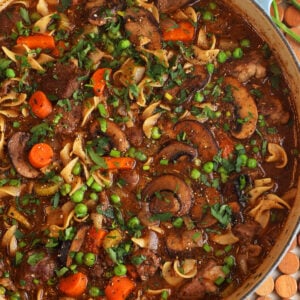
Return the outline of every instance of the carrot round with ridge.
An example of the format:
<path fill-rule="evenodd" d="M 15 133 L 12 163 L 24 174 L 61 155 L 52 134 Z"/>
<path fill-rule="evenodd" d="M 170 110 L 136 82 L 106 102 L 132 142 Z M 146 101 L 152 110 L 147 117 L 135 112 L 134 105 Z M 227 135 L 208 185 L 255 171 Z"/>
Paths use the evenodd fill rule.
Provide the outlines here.
<path fill-rule="evenodd" d="M 28 157 L 30 163 L 33 167 L 37 168 L 41 168 L 45 167 L 50 164 L 53 158 L 54 153 L 52 147 L 49 145 L 45 143 L 37 143 L 30 149 Z"/>
<path fill-rule="evenodd" d="M 19 36 L 17 39 L 17 44 L 23 44 L 27 46 L 31 49 L 35 49 L 39 48 L 44 49 L 54 49 L 55 47 L 55 41 L 53 36 L 44 34 L 35 34 L 37 35 L 23 36 Z"/>
<path fill-rule="evenodd" d="M 92 83 L 93 85 L 93 89 L 96 96 L 101 96 L 106 86 L 106 76 L 110 74 L 112 70 L 109 68 L 100 68 L 94 72 L 91 78 Z"/>
<path fill-rule="evenodd" d="M 48 117 L 46 116 L 50 115 L 53 109 L 52 103 L 42 91 L 37 91 L 33 93 L 29 101 L 29 106 L 30 106 L 33 113 L 38 117 L 42 119 Z"/>
<path fill-rule="evenodd" d="M 86 289 L 88 283 L 88 279 L 86 275 L 85 274 L 81 272 L 77 272 L 77 273 L 70 275 L 67 277 L 61 278 L 59 284 L 59 290 L 65 294 L 66 295 L 72 297 L 76 297 L 82 295 Z"/>
<path fill-rule="evenodd" d="M 181 21 L 183 22 L 176 23 L 176 27 L 172 28 L 164 28 L 163 31 L 163 40 L 166 41 L 175 41 L 190 42 L 192 41 L 194 37 L 195 27 L 188 21 Z"/>
<path fill-rule="evenodd" d="M 109 284 L 109 285 L 106 286 L 105 290 L 105 294 L 107 298 L 107 300 L 125 300 L 133 290 L 135 287 L 135 283 L 130 279 L 126 276 L 113 276 Z"/>
<path fill-rule="evenodd" d="M 112 170 L 113 169 L 130 170 L 134 168 L 136 163 L 136 160 L 130 157 L 102 157 L 104 160 L 106 164 L 106 169 Z"/>

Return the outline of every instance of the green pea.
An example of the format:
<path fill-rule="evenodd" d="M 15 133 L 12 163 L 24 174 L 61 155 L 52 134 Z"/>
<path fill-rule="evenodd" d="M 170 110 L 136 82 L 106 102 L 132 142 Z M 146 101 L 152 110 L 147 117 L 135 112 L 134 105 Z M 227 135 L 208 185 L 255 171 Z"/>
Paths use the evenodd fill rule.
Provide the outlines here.
<path fill-rule="evenodd" d="M 238 59 L 243 57 L 243 50 L 239 47 L 237 48 L 235 48 L 233 52 L 233 58 Z"/>
<path fill-rule="evenodd" d="M 242 39 L 240 42 L 241 47 L 247 48 L 250 47 L 250 40 L 248 39 Z"/>
<path fill-rule="evenodd" d="M 215 67 L 213 63 L 208 63 L 206 66 L 207 70 L 209 74 L 213 74 Z"/>
<path fill-rule="evenodd" d="M 213 14 L 209 11 L 205 11 L 202 16 L 202 19 L 205 21 L 212 21 L 213 19 Z"/>
<path fill-rule="evenodd" d="M 217 59 L 219 63 L 225 63 L 228 57 L 227 56 L 226 52 L 224 51 L 220 51 L 218 54 Z"/>
<path fill-rule="evenodd" d="M 199 91 L 198 90 L 195 94 L 194 99 L 196 102 L 203 102 L 204 100 L 204 95 Z"/>
<path fill-rule="evenodd" d="M 130 147 L 128 151 L 128 156 L 132 158 L 135 158 L 136 149 L 134 147 Z"/>
<path fill-rule="evenodd" d="M 86 187 L 84 186 L 80 188 L 74 192 L 71 196 L 71 200 L 76 203 L 82 202 L 84 198 L 84 194 L 86 190 Z"/>
<path fill-rule="evenodd" d="M 213 171 L 214 167 L 214 166 L 213 162 L 209 161 L 210 162 L 206 162 L 203 166 L 203 171 L 205 171 L 207 173 L 211 173 Z"/>
<path fill-rule="evenodd" d="M 103 188 L 102 187 L 98 182 L 94 181 L 91 186 L 92 189 L 96 192 L 101 192 Z"/>
<path fill-rule="evenodd" d="M 131 46 L 131 42 L 129 40 L 125 39 L 126 40 L 122 40 L 118 43 L 120 44 L 118 45 L 121 50 L 124 50 L 130 47 Z"/>
<path fill-rule="evenodd" d="M 140 225 L 140 221 L 137 217 L 133 217 L 129 219 L 127 223 L 127 226 L 132 229 L 138 228 Z"/>
<path fill-rule="evenodd" d="M 94 253 L 90 252 L 88 253 L 86 253 L 83 258 L 83 262 L 86 266 L 90 267 L 94 265 L 96 262 L 96 255 Z"/>
<path fill-rule="evenodd" d="M 247 162 L 247 167 L 253 169 L 257 167 L 257 160 L 253 158 L 249 158 Z"/>
<path fill-rule="evenodd" d="M 246 166 L 247 165 L 248 157 L 246 154 L 242 154 L 238 156 L 238 158 L 240 162 L 241 166 Z"/>
<path fill-rule="evenodd" d="M 97 287 L 93 286 L 89 288 L 89 295 L 92 297 L 96 297 L 101 295 L 101 290 Z"/>
<path fill-rule="evenodd" d="M 74 210 L 77 217 L 81 218 L 86 216 L 88 212 L 88 209 L 86 205 L 82 203 L 77 203 L 74 209 Z"/>
<path fill-rule="evenodd" d="M 125 265 L 122 264 L 118 264 L 118 265 L 114 267 L 114 274 L 117 276 L 123 276 L 127 273 L 127 269 Z"/>
<path fill-rule="evenodd" d="M 112 194 L 110 197 L 112 203 L 115 204 L 119 204 L 121 201 L 120 196 L 116 194 Z"/>
<path fill-rule="evenodd" d="M 75 259 L 76 263 L 80 265 L 84 263 L 83 262 L 84 253 L 80 251 L 81 252 L 77 252 L 75 256 Z"/>
<path fill-rule="evenodd" d="M 81 171 L 82 171 L 82 167 L 80 163 L 78 161 L 73 168 L 72 170 L 72 174 L 75 175 L 80 175 Z"/>
<path fill-rule="evenodd" d="M 70 193 L 71 189 L 72 189 L 70 184 L 66 183 L 62 185 L 60 189 L 60 192 L 62 196 L 65 196 Z"/>
<path fill-rule="evenodd" d="M 12 78 L 16 77 L 15 71 L 13 69 L 9 68 L 7 68 L 5 72 L 6 77 L 8 78 Z"/>
<path fill-rule="evenodd" d="M 93 192 L 91 193 L 90 194 L 90 199 L 95 201 L 98 200 L 99 197 L 98 197 L 97 193 Z"/>
<path fill-rule="evenodd" d="M 175 228 L 181 228 L 183 224 L 184 221 L 183 220 L 181 217 L 179 217 L 175 219 L 172 223 Z"/>
<path fill-rule="evenodd" d="M 151 131 L 151 135 L 152 139 L 156 140 L 160 139 L 161 135 L 161 132 L 159 128 L 160 127 L 154 126 Z"/>
<path fill-rule="evenodd" d="M 194 168 L 194 170 L 193 168 L 190 175 L 192 179 L 196 180 L 200 178 L 201 174 L 201 173 L 198 169 Z"/>

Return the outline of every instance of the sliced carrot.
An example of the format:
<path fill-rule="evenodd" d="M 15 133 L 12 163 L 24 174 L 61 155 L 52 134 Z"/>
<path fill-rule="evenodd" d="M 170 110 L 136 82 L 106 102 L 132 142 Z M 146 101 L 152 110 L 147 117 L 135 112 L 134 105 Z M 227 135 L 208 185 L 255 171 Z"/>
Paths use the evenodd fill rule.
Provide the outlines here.
<path fill-rule="evenodd" d="M 125 276 L 114 276 L 111 280 L 109 284 L 105 289 L 105 294 L 107 298 L 107 300 L 125 300 L 135 287 L 135 283 L 132 280 Z"/>
<path fill-rule="evenodd" d="M 93 89 L 96 96 L 101 96 L 106 86 L 106 78 L 107 74 L 110 74 L 112 70 L 108 68 L 100 68 L 94 72 L 91 78 L 92 83 L 93 85 Z"/>
<path fill-rule="evenodd" d="M 96 229 L 93 225 L 88 231 L 86 237 L 85 246 L 86 250 L 95 254 L 97 254 L 99 253 L 99 249 L 102 245 L 104 239 L 107 234 L 107 232 L 103 229 Z"/>
<path fill-rule="evenodd" d="M 104 161 L 106 165 L 106 169 L 105 167 L 104 169 L 114 170 L 112 169 L 130 170 L 134 168 L 136 163 L 136 160 L 132 158 L 128 157 L 100 157 L 105 160 Z"/>
<path fill-rule="evenodd" d="M 54 155 L 53 150 L 51 146 L 45 143 L 38 143 L 33 146 L 30 151 L 29 154 L 28 158 L 31 165 L 36 168 L 42 168 L 50 164 Z"/>
<path fill-rule="evenodd" d="M 46 116 L 50 115 L 53 109 L 52 103 L 42 91 L 35 91 L 37 92 L 33 93 L 29 101 L 29 106 L 30 106 L 33 113 L 38 117 L 42 119 L 48 117 Z"/>
<path fill-rule="evenodd" d="M 55 47 L 55 41 L 53 36 L 44 34 L 35 34 L 37 35 L 25 36 L 19 36 L 17 40 L 17 44 L 23 44 L 27 46 L 31 49 L 35 49 L 39 48 L 44 49 L 54 49 Z"/>
<path fill-rule="evenodd" d="M 222 156 L 223 158 L 227 158 L 234 152 L 235 146 L 234 141 L 230 138 L 226 132 L 221 129 L 216 129 L 214 132 L 216 136 L 218 145 L 222 151 Z"/>
<path fill-rule="evenodd" d="M 60 40 L 55 47 L 52 52 L 52 55 L 55 57 L 61 57 L 66 49 L 67 49 L 66 43 L 64 41 Z"/>
<path fill-rule="evenodd" d="M 168 28 L 164 28 L 163 31 L 163 40 L 168 41 L 175 41 L 190 42 L 194 39 L 195 28 L 190 22 L 186 21 L 181 21 L 183 22 L 175 23 L 177 25 Z"/>
<path fill-rule="evenodd" d="M 79 296 L 83 294 L 86 288 L 88 283 L 88 279 L 86 275 L 83 273 L 79 272 L 60 279 L 59 286 L 59 290 L 65 294 L 66 295 L 71 297 L 75 297 Z"/>
<path fill-rule="evenodd" d="M 240 206 L 238 202 L 234 201 L 232 202 L 227 203 L 228 205 L 231 209 L 233 213 L 238 214 L 240 211 Z"/>
<path fill-rule="evenodd" d="M 290 27 L 295 27 L 300 26 L 300 12 L 298 9 L 293 6 L 288 6 L 285 11 L 284 14 L 284 20 L 286 24 Z"/>

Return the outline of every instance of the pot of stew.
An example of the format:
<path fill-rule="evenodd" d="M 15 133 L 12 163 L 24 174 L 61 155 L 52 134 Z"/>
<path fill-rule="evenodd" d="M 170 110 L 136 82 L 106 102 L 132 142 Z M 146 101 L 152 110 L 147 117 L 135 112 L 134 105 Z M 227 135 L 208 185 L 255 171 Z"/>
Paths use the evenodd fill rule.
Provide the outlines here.
<path fill-rule="evenodd" d="M 196 2 L 160 0 L 154 1 L 57 0 L 21 1 L 0 1 L 0 235 L 0 299 L 105 299 L 109 300 L 150 299 L 246 299 L 274 267 L 285 252 L 298 229 L 300 212 L 299 179 L 299 147 L 300 77 L 299 66 L 281 34 L 261 7 L 251 0 L 201 1 Z"/>

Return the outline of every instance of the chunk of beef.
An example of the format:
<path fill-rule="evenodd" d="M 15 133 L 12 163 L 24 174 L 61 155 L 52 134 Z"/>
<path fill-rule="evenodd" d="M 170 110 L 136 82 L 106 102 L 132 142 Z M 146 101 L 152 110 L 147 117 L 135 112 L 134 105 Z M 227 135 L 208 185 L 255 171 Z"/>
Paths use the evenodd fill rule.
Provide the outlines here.
<path fill-rule="evenodd" d="M 20 9 L 21 6 L 17 5 L 15 5 L 10 7 L 9 7 L 2 12 L 0 14 L 1 25 L 0 28 L 0 35 L 4 35 L 6 36 L 10 35 L 13 30 L 15 27 L 17 22 L 21 20 Z"/>
<path fill-rule="evenodd" d="M 180 287 L 178 295 L 179 299 L 194 299 L 196 300 L 204 298 L 207 293 L 215 293 L 218 289 L 214 282 L 218 277 L 224 277 L 225 275 L 223 271 L 222 272 L 222 267 L 217 265 L 213 260 L 209 260 L 205 266 L 200 269 L 195 277 L 190 281 L 189 281 Z"/>
<path fill-rule="evenodd" d="M 155 274 L 159 267 L 160 263 L 160 257 L 159 257 L 152 251 L 148 249 L 143 249 L 139 250 L 134 253 L 134 257 L 140 257 L 144 259 L 144 261 L 140 264 L 138 264 L 136 268 L 139 275 L 142 280 L 147 280 Z"/>
<path fill-rule="evenodd" d="M 253 240 L 255 236 L 259 235 L 261 228 L 260 224 L 254 221 L 247 221 L 249 222 L 238 224 L 232 228 L 234 229 L 231 230 L 233 231 L 234 235 L 236 235 L 239 239 L 244 240 L 252 241 Z"/>
<path fill-rule="evenodd" d="M 58 124 L 55 127 L 55 133 L 61 136 L 74 134 L 75 130 L 79 124 L 81 120 L 82 116 L 82 105 L 78 104 L 76 104 L 71 99 L 69 107 L 56 105 L 53 110 L 53 111 L 49 117 L 48 117 L 50 121 L 54 119 L 56 116 L 60 115 L 61 117 Z"/>
<path fill-rule="evenodd" d="M 64 64 L 62 63 L 57 63 L 54 67 L 50 69 L 43 75 L 38 77 L 37 82 L 40 90 L 49 95 L 53 95 L 59 99 L 70 98 L 74 92 L 79 88 L 80 84 L 79 77 L 83 75 L 81 71 L 77 67 L 75 64 L 71 63 Z"/>
<path fill-rule="evenodd" d="M 156 3 L 160 12 L 165 13 L 173 12 L 174 11 L 186 5 L 191 2 L 195 2 L 196 1 L 186 0 L 176 0 L 178 1 L 170 0 L 157 0 Z"/>
<path fill-rule="evenodd" d="M 57 263 L 54 258 L 47 253 L 40 251 L 31 251 L 24 257 L 23 261 L 19 267 L 20 272 L 17 274 L 19 278 L 18 282 L 23 281 L 27 284 L 19 287 L 28 291 L 35 290 L 37 287 L 36 283 L 34 283 L 34 279 L 40 280 L 41 284 L 46 284 L 47 281 L 54 276 L 55 269 L 57 268 Z"/>
<path fill-rule="evenodd" d="M 234 67 L 232 75 L 237 78 L 240 82 L 245 82 L 249 80 L 253 77 L 260 79 L 264 78 L 266 75 L 266 67 L 262 56 L 256 52 L 253 52 L 248 55 L 243 58 L 243 59 L 236 62 L 236 66 Z"/>
<path fill-rule="evenodd" d="M 201 231 L 197 229 L 192 229 L 194 230 L 186 230 L 182 232 L 178 230 L 173 231 L 168 234 L 166 240 L 166 244 L 168 251 L 171 255 L 176 255 L 179 253 L 191 251 L 192 249 L 201 247 L 203 244 L 203 236 L 202 231 Z"/>
<path fill-rule="evenodd" d="M 236 257 L 236 261 L 237 265 L 244 274 L 248 274 L 253 267 L 257 266 L 257 264 L 261 261 L 260 258 L 262 251 L 262 247 L 258 245 L 249 243 L 246 244 L 241 246 Z"/>
<path fill-rule="evenodd" d="M 266 119 L 270 125 L 276 125 L 283 124 L 281 125 L 287 124 L 290 118 L 290 114 L 284 109 L 282 104 L 278 98 L 274 97 L 265 97 L 261 99 L 260 100 L 259 112 L 266 117 Z"/>
<path fill-rule="evenodd" d="M 152 13 L 145 9 L 140 7 L 133 7 L 127 9 L 125 13 L 125 30 L 128 32 L 130 41 L 137 46 L 141 46 L 141 39 L 145 39 L 148 41 L 147 46 L 150 49 L 155 50 L 161 48 L 161 35 L 159 25 Z"/>

